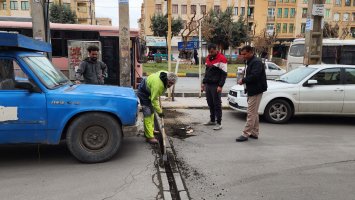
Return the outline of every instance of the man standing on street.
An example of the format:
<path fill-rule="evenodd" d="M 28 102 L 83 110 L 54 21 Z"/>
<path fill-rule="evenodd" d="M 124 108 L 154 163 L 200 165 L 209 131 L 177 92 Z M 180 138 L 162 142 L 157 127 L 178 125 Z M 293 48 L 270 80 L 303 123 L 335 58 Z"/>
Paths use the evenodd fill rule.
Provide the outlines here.
<path fill-rule="evenodd" d="M 75 83 L 80 85 L 80 81 L 82 75 L 84 78 L 84 82 L 87 84 L 94 84 L 103 85 L 104 83 L 104 78 L 107 77 L 107 68 L 106 64 L 98 60 L 99 50 L 100 49 L 96 46 L 92 45 L 87 48 L 87 49 L 89 56 L 80 63 L 79 67 L 76 72 L 75 76 L 76 80 Z"/>
<path fill-rule="evenodd" d="M 221 121 L 222 119 L 222 106 L 221 95 L 223 86 L 224 86 L 227 75 L 227 60 L 224 55 L 217 51 L 215 44 L 209 44 L 208 49 L 209 55 L 207 56 L 205 65 L 206 65 L 205 75 L 203 79 L 203 82 L 201 86 L 201 91 L 206 91 L 206 95 L 207 101 L 210 111 L 210 121 L 203 125 L 215 125 L 214 130 L 218 130 L 222 129 Z M 217 118 L 217 123 L 215 122 Z"/>
<path fill-rule="evenodd" d="M 242 142 L 247 141 L 249 137 L 253 139 L 258 139 L 259 133 L 259 116 L 258 111 L 263 92 L 267 91 L 267 82 L 265 70 L 265 67 L 260 58 L 257 58 L 254 53 L 252 46 L 246 46 L 241 49 L 240 54 L 245 61 L 247 65 L 244 74 L 244 78 L 240 79 L 238 82 L 239 85 L 245 84 L 245 92 L 248 97 L 247 101 L 248 105 L 247 112 L 247 119 L 244 130 L 242 135 L 235 140 L 238 142 Z"/>
<path fill-rule="evenodd" d="M 176 83 L 177 77 L 175 73 L 163 71 L 160 71 L 150 75 L 146 78 L 142 80 L 138 87 L 137 95 L 140 100 L 143 112 L 144 120 L 144 130 L 146 139 L 148 143 L 155 144 L 159 142 L 154 137 L 154 111 L 156 111 L 159 116 L 163 118 L 163 112 L 160 105 L 158 98 L 166 92 L 167 88 L 169 88 Z"/>

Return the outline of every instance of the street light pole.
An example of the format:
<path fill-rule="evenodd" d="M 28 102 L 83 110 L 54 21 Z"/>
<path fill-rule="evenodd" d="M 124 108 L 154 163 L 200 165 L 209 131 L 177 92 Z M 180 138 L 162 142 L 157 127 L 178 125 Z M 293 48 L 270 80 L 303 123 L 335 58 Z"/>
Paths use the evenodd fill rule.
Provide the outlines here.
<path fill-rule="evenodd" d="M 168 14 L 168 31 L 167 35 L 168 51 L 168 71 L 171 72 L 171 40 L 172 32 L 171 28 L 172 22 L 172 7 L 171 0 L 167 0 L 167 4 L 168 10 L 167 8 Z M 169 99 L 171 97 L 171 93 L 169 89 L 168 94 Z"/>

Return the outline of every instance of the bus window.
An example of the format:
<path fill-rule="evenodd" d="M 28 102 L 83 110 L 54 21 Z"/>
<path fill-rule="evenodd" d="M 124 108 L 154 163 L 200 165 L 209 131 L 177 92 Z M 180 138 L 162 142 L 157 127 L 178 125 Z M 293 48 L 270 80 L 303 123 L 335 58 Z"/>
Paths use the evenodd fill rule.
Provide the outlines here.
<path fill-rule="evenodd" d="M 322 51 L 322 62 L 326 64 L 336 64 L 337 62 L 336 63 L 337 53 L 337 48 L 339 47 L 335 46 L 323 46 Z"/>
<path fill-rule="evenodd" d="M 355 65 L 355 61 L 354 57 L 355 53 L 355 46 L 343 46 L 341 50 L 341 56 L 339 65 L 340 64 Z"/>
<path fill-rule="evenodd" d="M 299 57 L 303 57 L 304 55 L 304 44 L 294 44 L 296 45 L 292 45 L 290 49 L 289 54 L 290 56 Z"/>

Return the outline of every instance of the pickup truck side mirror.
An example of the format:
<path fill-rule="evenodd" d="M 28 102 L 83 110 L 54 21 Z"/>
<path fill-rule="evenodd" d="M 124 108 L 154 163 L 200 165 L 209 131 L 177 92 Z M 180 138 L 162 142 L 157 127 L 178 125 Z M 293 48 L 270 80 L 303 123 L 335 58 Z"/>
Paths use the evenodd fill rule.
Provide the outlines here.
<path fill-rule="evenodd" d="M 15 87 L 19 89 L 24 89 L 29 91 L 32 92 L 40 93 L 41 92 L 40 88 L 37 87 L 37 86 L 30 82 L 26 81 L 19 81 L 21 82 L 16 82 L 16 83 Z"/>

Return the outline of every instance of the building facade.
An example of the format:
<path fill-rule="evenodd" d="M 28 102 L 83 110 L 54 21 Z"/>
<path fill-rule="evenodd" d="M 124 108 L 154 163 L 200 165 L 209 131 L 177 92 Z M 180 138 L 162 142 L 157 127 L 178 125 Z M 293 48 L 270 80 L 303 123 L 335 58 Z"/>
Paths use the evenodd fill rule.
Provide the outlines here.
<path fill-rule="evenodd" d="M 49 4 L 57 3 L 62 4 L 69 7 L 76 13 L 79 24 L 96 24 L 95 11 L 95 0 L 49 0 Z M 0 0 L 0 16 L 26 17 L 31 17 L 30 13 L 32 0 Z"/>
<path fill-rule="evenodd" d="M 235 21 L 242 15 L 249 26 L 250 34 L 258 35 L 265 31 L 270 34 L 274 34 L 281 42 L 287 41 L 291 41 L 296 38 L 300 37 L 304 37 L 308 7 L 308 0 L 177 0 L 172 2 L 172 15 L 174 18 L 181 17 L 186 22 L 190 20 L 194 13 L 201 11 L 197 15 L 207 12 L 211 9 L 218 10 L 224 10 L 228 7 L 232 7 L 234 16 Z M 325 4 L 324 21 L 334 26 L 339 26 L 339 36 L 343 35 L 347 31 L 349 32 L 345 38 L 355 38 L 355 0 L 325 0 Z M 142 15 L 139 21 L 142 35 L 149 36 L 153 34 L 150 28 L 150 18 L 156 13 L 167 14 L 167 2 L 164 0 L 144 0 L 142 7 Z"/>

